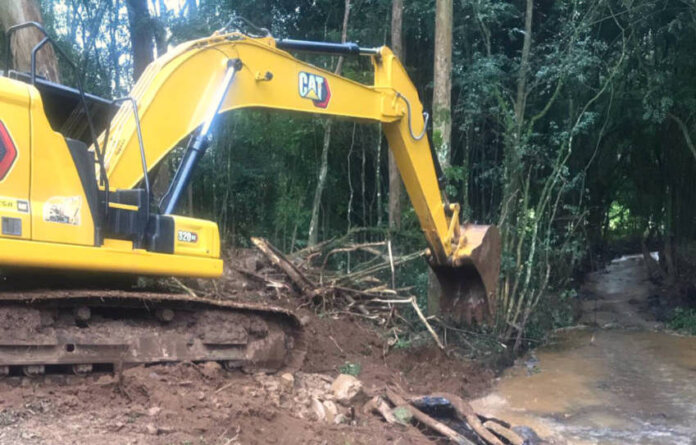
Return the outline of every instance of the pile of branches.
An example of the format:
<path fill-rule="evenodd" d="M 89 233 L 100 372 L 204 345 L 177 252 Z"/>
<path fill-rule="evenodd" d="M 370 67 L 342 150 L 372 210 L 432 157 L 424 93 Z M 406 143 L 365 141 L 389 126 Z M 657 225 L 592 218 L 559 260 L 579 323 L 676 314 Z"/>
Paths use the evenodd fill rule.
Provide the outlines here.
<path fill-rule="evenodd" d="M 422 250 L 403 255 L 394 255 L 390 240 L 358 243 L 350 234 L 344 237 L 327 241 L 286 255 L 264 238 L 250 238 L 253 244 L 262 257 L 231 258 L 227 263 L 228 268 L 237 275 L 242 275 L 247 281 L 251 281 L 280 296 L 290 294 L 300 299 L 300 306 L 308 306 L 328 315 L 347 314 L 371 320 L 382 326 L 393 326 L 398 319 L 404 320 L 397 309 L 401 306 L 410 306 L 441 349 L 445 348 L 419 307 L 410 287 L 397 288 L 396 267 L 425 257 L 426 251 Z M 208 297 L 234 294 L 236 290 L 229 287 L 221 289 L 216 288 L 208 292 Z M 226 281 L 230 287 L 241 280 L 231 277 Z"/>

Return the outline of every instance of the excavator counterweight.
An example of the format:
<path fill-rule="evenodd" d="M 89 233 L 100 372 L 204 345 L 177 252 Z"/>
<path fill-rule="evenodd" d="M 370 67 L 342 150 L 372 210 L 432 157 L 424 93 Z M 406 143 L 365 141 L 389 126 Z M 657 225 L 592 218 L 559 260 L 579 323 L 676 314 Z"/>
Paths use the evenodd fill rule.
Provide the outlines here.
<path fill-rule="evenodd" d="M 160 276 L 217 277 L 222 274 L 219 231 L 214 222 L 176 215 L 177 205 L 209 143 L 216 119 L 222 113 L 243 108 L 262 108 L 349 119 L 365 123 L 381 123 L 430 249 L 430 264 L 437 278 L 439 297 L 432 300 L 446 318 L 470 323 L 485 321 L 493 315 L 500 262 L 500 240 L 496 227 L 459 224 L 459 206 L 445 202 L 438 182 L 436 160 L 426 137 L 428 117 L 404 68 L 388 47 L 362 48 L 354 44 L 337 44 L 255 37 L 223 30 L 203 39 L 183 43 L 148 65 L 128 97 L 106 100 L 38 78 L 34 73 L 21 73 L 7 68 L 0 82 L 0 268 L 45 269 Z M 145 295 L 129 298 L 114 295 L 106 306 L 96 303 L 97 295 L 79 293 L 49 303 L 69 312 L 80 305 L 105 313 L 105 308 L 148 308 L 148 304 L 196 318 L 196 304 L 182 299 Z M 296 59 L 290 52 L 305 52 L 355 55 L 371 58 L 375 83 L 366 86 Z M 149 173 L 184 140 L 185 153 L 166 194 L 156 203 L 149 184 Z M 45 317 L 48 297 L 27 299 L 15 293 L 4 292 L 0 306 L 8 321 L 13 313 L 7 309 L 39 301 L 27 317 Z M 179 349 L 190 343 L 207 345 L 204 332 L 161 347 L 178 351 L 169 357 L 201 360 L 221 357 L 204 348 L 186 354 Z M 166 361 L 166 356 L 148 356 L 131 334 L 131 340 L 119 343 L 132 363 Z M 22 348 L 11 342 L 0 346 L 0 374 L 5 366 L 20 366 L 23 359 L 12 355 Z M 67 347 L 81 331 L 67 328 L 46 341 L 55 348 Z M 255 335 L 253 320 L 248 318 L 238 336 L 250 345 Z M 294 335 L 277 336 L 282 348 L 292 349 Z M 37 23 L 10 28 L 8 35 L 25 26 L 35 26 L 47 36 L 40 45 L 54 42 Z M 205 310 L 228 314 L 234 309 L 210 303 Z M 256 315 L 278 317 L 279 311 L 259 309 Z M 61 360 L 77 360 L 77 355 L 60 353 Z M 143 330 L 159 336 L 156 328 L 148 324 Z M 97 328 L 87 344 L 102 335 Z M 40 349 L 42 344 L 30 342 L 26 345 Z M 84 356 L 74 364 L 86 364 Z M 246 366 L 263 360 L 250 359 Z M 226 339 L 226 349 L 235 341 Z"/>

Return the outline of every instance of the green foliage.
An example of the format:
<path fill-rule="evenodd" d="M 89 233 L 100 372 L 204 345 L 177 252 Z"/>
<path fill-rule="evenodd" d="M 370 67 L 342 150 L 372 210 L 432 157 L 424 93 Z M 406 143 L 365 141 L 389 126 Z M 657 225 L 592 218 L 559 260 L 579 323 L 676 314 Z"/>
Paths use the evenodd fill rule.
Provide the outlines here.
<path fill-rule="evenodd" d="M 524 341 L 527 347 L 534 347 L 546 341 L 546 337 L 548 333 L 556 329 L 571 326 L 575 321 L 574 307 L 578 304 L 577 297 L 577 292 L 572 289 L 557 292 L 552 292 L 545 296 L 542 304 L 540 304 L 531 316 L 528 322 L 524 337 Z"/>
<path fill-rule="evenodd" d="M 677 308 L 672 319 L 668 324 L 669 328 L 690 335 L 696 335 L 696 309 L 691 309 Z"/>
<path fill-rule="evenodd" d="M 360 374 L 362 370 L 362 365 L 359 363 L 355 363 L 347 362 L 338 368 L 338 370 L 341 374 L 345 374 L 350 375 L 356 377 Z"/>

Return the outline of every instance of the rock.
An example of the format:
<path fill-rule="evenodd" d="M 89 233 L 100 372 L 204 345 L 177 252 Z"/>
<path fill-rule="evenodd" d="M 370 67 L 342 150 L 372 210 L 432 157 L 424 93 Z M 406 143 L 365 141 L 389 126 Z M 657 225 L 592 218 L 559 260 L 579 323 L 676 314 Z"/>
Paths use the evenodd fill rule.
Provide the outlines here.
<path fill-rule="evenodd" d="M 153 435 L 157 435 L 158 433 L 158 428 L 154 425 L 150 423 L 146 425 L 146 430 L 148 434 Z"/>
<path fill-rule="evenodd" d="M 331 401 L 325 401 L 321 404 L 323 404 L 325 410 L 326 416 L 326 421 L 330 423 L 334 423 L 336 418 L 338 414 L 338 409 L 335 403 Z"/>
<path fill-rule="evenodd" d="M 295 380 L 294 376 L 290 373 L 285 373 L 280 376 L 280 382 L 283 389 L 288 392 L 292 392 L 294 388 Z"/>
<path fill-rule="evenodd" d="M 347 421 L 347 419 L 345 415 L 341 413 L 339 413 L 334 419 L 333 423 L 336 424 L 346 423 Z"/>
<path fill-rule="evenodd" d="M 334 381 L 331 386 L 331 390 L 335 398 L 339 403 L 346 404 L 352 401 L 362 388 L 362 384 L 356 377 L 346 374 L 340 374 Z"/>
<path fill-rule="evenodd" d="M 152 417 L 156 416 L 160 413 L 162 409 L 159 407 L 151 407 L 147 412 L 148 416 Z"/>
<path fill-rule="evenodd" d="M 96 381 L 96 385 L 103 386 L 112 385 L 110 384 L 114 383 L 114 378 L 110 375 L 105 374 L 105 375 L 100 376 Z"/>
<path fill-rule="evenodd" d="M 311 407 L 313 411 L 317 418 L 317 420 L 322 421 L 326 420 L 326 410 L 322 402 L 315 398 L 312 398 L 311 405 Z"/>
<path fill-rule="evenodd" d="M 222 374 L 222 366 L 218 362 L 210 361 L 202 364 L 199 368 L 202 374 L 207 378 L 212 379 Z"/>
<path fill-rule="evenodd" d="M 311 317 L 309 315 L 305 315 L 300 318 L 300 324 L 302 327 L 306 327 L 311 321 Z"/>
<path fill-rule="evenodd" d="M 165 427 L 158 427 L 157 430 L 158 435 L 161 434 L 170 434 L 174 432 L 174 430 L 173 428 Z"/>

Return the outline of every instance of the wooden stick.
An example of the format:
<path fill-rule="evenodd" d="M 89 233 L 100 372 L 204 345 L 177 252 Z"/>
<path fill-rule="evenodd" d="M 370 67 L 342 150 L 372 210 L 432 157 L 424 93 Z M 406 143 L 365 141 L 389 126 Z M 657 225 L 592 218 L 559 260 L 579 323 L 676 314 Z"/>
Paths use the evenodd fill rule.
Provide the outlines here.
<path fill-rule="evenodd" d="M 309 295 L 316 286 L 300 272 L 290 261 L 285 258 L 283 254 L 276 250 L 266 239 L 253 237 L 250 239 L 258 249 L 267 256 L 272 263 L 283 271 L 291 280 L 305 295 Z"/>
<path fill-rule="evenodd" d="M 390 265 L 387 261 L 386 263 L 382 263 L 372 267 L 365 269 L 340 277 L 335 281 L 339 282 L 348 282 L 357 280 L 359 278 L 370 275 L 390 267 Z M 424 256 L 427 250 L 422 250 L 394 259 L 394 265 L 400 265 Z"/>
<path fill-rule="evenodd" d="M 330 335 L 329 336 L 329 337 L 341 353 L 345 355 L 345 351 L 341 348 L 337 341 Z"/>
<path fill-rule="evenodd" d="M 513 445 L 524 445 L 524 439 L 519 436 L 518 434 L 511 430 L 496 422 L 492 421 L 488 421 L 482 424 L 484 427 L 490 430 L 498 435 L 503 437 Z"/>
<path fill-rule="evenodd" d="M 335 241 L 335 238 L 331 238 L 320 243 L 297 250 L 290 255 L 294 258 L 300 258 L 304 256 L 308 256 L 314 253 L 318 253 L 322 248 L 331 243 Z"/>
<path fill-rule="evenodd" d="M 388 404 L 380 396 L 376 396 L 369 400 L 363 407 L 363 413 L 367 414 L 371 412 L 376 412 L 382 415 L 386 422 L 390 424 L 398 422 L 398 421 L 392 412 Z"/>
<path fill-rule="evenodd" d="M 417 303 L 415 295 L 411 299 L 411 303 L 418 316 L 424 324 L 436 342 L 438 346 L 441 350 L 445 350 L 444 346 L 440 340 L 438 335 L 433 329 L 420 309 Z"/>
<path fill-rule="evenodd" d="M 391 277 L 392 289 L 396 289 L 396 284 L 395 271 L 394 260 L 392 252 L 391 240 L 389 240 L 387 244 L 389 256 L 389 260 L 391 272 Z"/>
<path fill-rule="evenodd" d="M 356 250 L 366 249 L 372 247 L 382 246 L 386 243 L 382 242 L 375 242 L 360 244 L 352 244 L 345 247 L 336 248 L 330 251 L 325 255 L 321 270 L 323 270 L 326 266 L 330 257 L 335 254 L 343 252 L 352 252 Z M 378 252 L 378 255 L 381 255 L 381 252 Z"/>
<path fill-rule="evenodd" d="M 350 306 L 355 306 L 363 315 L 367 315 L 368 316 L 372 315 L 366 308 L 363 304 L 357 304 L 356 300 L 351 297 L 352 296 L 346 295 L 345 294 L 345 298 L 350 304 Z"/>
<path fill-rule="evenodd" d="M 240 267 L 229 264 L 228 267 L 246 276 L 264 284 L 269 285 L 272 287 L 280 288 L 279 287 L 287 288 L 286 284 L 278 281 L 273 280 L 256 273 Z"/>
<path fill-rule="evenodd" d="M 439 433 L 448 438 L 453 442 L 459 445 L 474 445 L 472 442 L 457 432 L 446 425 L 436 420 L 409 404 L 393 390 L 387 389 L 386 394 L 390 401 L 398 407 L 404 407 L 409 410 L 409 411 L 415 419 Z"/>
<path fill-rule="evenodd" d="M 172 280 L 180 287 L 187 292 L 190 296 L 194 298 L 198 298 L 198 295 L 191 289 L 182 283 L 178 278 L 172 276 Z"/>

